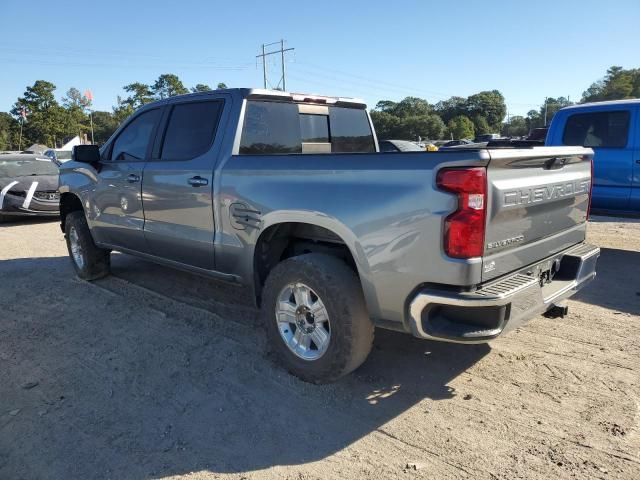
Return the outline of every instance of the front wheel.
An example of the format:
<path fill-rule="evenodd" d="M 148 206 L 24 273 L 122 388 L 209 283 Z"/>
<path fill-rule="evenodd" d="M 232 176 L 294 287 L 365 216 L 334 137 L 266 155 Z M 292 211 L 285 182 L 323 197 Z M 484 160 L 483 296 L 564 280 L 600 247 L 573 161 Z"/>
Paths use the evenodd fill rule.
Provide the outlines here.
<path fill-rule="evenodd" d="M 68 214 L 65 221 L 65 236 L 69 254 L 73 265 L 78 277 L 85 280 L 94 280 L 106 276 L 110 270 L 110 251 L 97 247 L 94 242 L 83 211 L 75 211 Z"/>
<path fill-rule="evenodd" d="M 303 380 L 315 383 L 329 383 L 353 371 L 365 361 L 371 349 L 373 340 L 374 328 L 367 311 L 360 283 L 356 274 L 343 262 L 337 258 L 322 254 L 311 253 L 287 259 L 276 266 L 268 276 L 263 293 L 262 312 L 270 347 L 276 358 L 286 369 Z"/>

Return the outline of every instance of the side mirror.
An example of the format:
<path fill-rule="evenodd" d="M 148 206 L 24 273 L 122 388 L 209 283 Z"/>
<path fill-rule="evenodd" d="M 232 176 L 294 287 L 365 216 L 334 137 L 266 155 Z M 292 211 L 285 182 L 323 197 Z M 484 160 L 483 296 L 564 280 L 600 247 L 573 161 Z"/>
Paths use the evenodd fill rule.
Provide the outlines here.
<path fill-rule="evenodd" d="M 72 156 L 72 160 L 83 163 L 87 163 L 92 164 L 100 162 L 100 156 L 99 147 L 96 145 L 78 145 L 73 147 Z"/>

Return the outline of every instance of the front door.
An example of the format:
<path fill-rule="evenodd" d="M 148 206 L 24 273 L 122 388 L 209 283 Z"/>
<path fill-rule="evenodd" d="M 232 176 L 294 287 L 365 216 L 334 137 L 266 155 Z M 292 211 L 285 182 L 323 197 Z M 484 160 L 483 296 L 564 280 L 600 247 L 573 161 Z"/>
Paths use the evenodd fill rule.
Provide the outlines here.
<path fill-rule="evenodd" d="M 205 269 L 214 269 L 214 253 L 213 172 L 220 142 L 216 135 L 223 107 L 223 100 L 197 100 L 172 105 L 153 149 L 152 159 L 145 164 L 142 192 L 145 215 L 144 233 L 151 252 L 158 257 Z"/>
<path fill-rule="evenodd" d="M 150 146 L 161 112 L 159 108 L 143 112 L 135 117 L 126 125 L 107 149 L 101 162 L 91 208 L 92 226 L 96 241 L 117 247 L 144 252 L 148 249 L 143 234 L 144 216 L 141 195 L 141 189 L 144 164 L 150 152 Z"/>

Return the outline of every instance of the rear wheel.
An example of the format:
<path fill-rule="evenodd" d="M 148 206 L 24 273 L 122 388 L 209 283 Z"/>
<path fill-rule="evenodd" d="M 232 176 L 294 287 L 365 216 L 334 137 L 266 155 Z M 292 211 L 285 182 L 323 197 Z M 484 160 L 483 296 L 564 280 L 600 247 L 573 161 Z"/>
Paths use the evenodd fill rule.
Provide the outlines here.
<path fill-rule="evenodd" d="M 369 317 L 358 277 L 346 264 L 337 258 L 321 254 L 307 254 L 282 261 L 272 270 L 267 279 L 263 293 L 262 314 L 268 337 L 269 345 L 277 360 L 289 371 L 303 380 L 315 383 L 326 383 L 331 382 L 351 372 L 365 361 L 370 351 L 373 340 L 374 327 Z"/>
<path fill-rule="evenodd" d="M 83 279 L 88 280 L 92 280 L 100 278 L 107 275 L 110 270 L 110 251 L 96 246 L 94 242 L 83 211 L 75 211 L 68 214 L 65 221 L 65 234 L 69 255 L 78 276 Z"/>

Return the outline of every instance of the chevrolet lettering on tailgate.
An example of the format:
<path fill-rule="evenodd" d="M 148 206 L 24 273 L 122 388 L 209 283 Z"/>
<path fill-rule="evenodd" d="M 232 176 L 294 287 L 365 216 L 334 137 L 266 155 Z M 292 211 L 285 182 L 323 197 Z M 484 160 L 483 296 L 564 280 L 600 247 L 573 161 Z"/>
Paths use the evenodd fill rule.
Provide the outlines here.
<path fill-rule="evenodd" d="M 564 197 L 576 196 L 576 195 L 589 192 L 590 184 L 590 179 L 580 180 L 581 181 L 566 182 L 538 187 L 513 190 L 504 193 L 503 202 L 504 206 L 521 205 L 544 202 L 553 200 Z"/>

